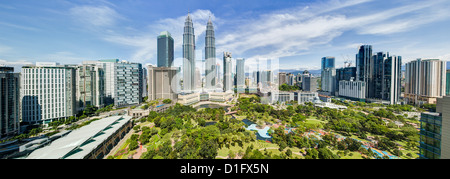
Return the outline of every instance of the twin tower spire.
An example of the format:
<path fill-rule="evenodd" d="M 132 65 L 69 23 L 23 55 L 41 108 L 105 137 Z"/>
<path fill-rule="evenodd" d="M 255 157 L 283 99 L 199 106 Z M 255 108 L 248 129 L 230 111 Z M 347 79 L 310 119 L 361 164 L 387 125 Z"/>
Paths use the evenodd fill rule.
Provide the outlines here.
<path fill-rule="evenodd" d="M 183 37 L 183 86 L 185 92 L 190 92 L 194 91 L 196 87 L 195 82 L 196 81 L 195 76 L 195 68 L 196 70 L 195 61 L 195 35 L 194 31 L 193 22 L 189 12 L 185 22 Z M 210 16 L 207 26 L 205 41 L 205 78 L 206 76 L 205 87 L 207 89 L 214 89 L 216 80 L 216 54 L 214 29 Z"/>

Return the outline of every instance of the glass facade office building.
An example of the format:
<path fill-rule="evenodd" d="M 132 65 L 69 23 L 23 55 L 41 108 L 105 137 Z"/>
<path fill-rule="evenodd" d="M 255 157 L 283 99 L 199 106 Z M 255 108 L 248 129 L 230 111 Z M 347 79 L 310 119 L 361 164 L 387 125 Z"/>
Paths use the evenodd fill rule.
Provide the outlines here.
<path fill-rule="evenodd" d="M 0 67 L 0 94 L 1 92 L 0 99 L 0 138 L 3 138 L 4 136 L 13 135 L 19 133 L 19 101 L 20 93 L 19 88 L 20 78 L 19 73 L 13 73 L 15 68 L 11 67 Z"/>
<path fill-rule="evenodd" d="M 419 146 L 420 150 L 419 157 L 422 159 L 440 159 L 441 157 L 441 148 L 442 122 L 442 118 L 441 114 L 437 113 L 423 113 L 421 114 L 420 127 L 420 141 Z"/>
<path fill-rule="evenodd" d="M 419 154 L 419 159 L 450 159 L 450 111 L 447 109 L 450 109 L 450 96 L 445 96 L 437 99 L 436 112 L 429 112 L 421 114 L 420 125 L 420 131 Z"/>
<path fill-rule="evenodd" d="M 158 36 L 157 43 L 157 66 L 160 67 L 171 67 L 173 66 L 174 56 L 174 39 L 172 38 L 170 33 L 166 31 L 164 31 Z"/>
<path fill-rule="evenodd" d="M 323 70 L 327 68 L 335 68 L 335 57 L 323 57 L 321 61 L 321 69 Z"/>
<path fill-rule="evenodd" d="M 357 79 L 355 80 L 360 81 L 364 81 L 367 83 L 366 79 L 367 77 L 368 65 L 370 60 L 372 56 L 372 46 L 370 45 L 361 45 L 359 49 L 358 54 L 356 54 L 356 65 L 357 71 L 356 73 Z"/>
<path fill-rule="evenodd" d="M 450 94 L 450 70 L 447 70 L 446 75 L 446 95 L 449 96 Z"/>

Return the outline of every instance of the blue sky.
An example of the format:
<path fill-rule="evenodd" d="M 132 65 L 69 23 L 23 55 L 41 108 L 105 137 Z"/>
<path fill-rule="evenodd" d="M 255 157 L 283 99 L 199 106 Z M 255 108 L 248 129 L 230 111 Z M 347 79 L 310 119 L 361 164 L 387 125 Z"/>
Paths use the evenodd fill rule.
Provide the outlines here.
<path fill-rule="evenodd" d="M 210 16 L 214 22 L 216 37 L 217 57 L 221 60 L 223 51 L 233 52 L 233 58 L 278 58 L 281 69 L 319 69 L 321 56 L 335 56 L 338 68 L 347 60 L 354 62 L 358 46 L 362 44 L 372 44 L 375 52 L 382 51 L 403 57 L 404 62 L 420 58 L 437 58 L 450 61 L 450 14 L 448 10 L 450 1 L 446 0 L 306 0 L 169 0 L 162 1 L 138 0 L 49 0 L 42 1 L 30 0 L 0 0 L 0 64 L 10 65 L 29 64 L 38 61 L 55 61 L 64 64 L 78 64 L 85 60 L 95 60 L 116 58 L 146 64 L 156 64 L 156 39 L 161 31 L 170 31 L 175 41 L 175 58 L 180 58 L 184 20 L 189 10 L 193 18 L 196 37 L 197 58 L 201 58 L 204 47 L 206 24 Z"/>

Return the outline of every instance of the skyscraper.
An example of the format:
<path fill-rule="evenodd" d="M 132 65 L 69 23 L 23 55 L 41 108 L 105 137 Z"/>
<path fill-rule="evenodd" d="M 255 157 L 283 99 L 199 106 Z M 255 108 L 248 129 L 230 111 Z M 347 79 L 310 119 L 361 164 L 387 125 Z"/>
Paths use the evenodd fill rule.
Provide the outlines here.
<path fill-rule="evenodd" d="M 365 69 L 366 69 L 364 76 L 365 76 L 364 80 L 365 80 L 367 86 L 366 91 L 367 98 L 380 99 L 384 98 L 383 97 L 382 95 L 383 73 L 384 68 L 383 63 L 387 60 L 388 56 L 384 53 L 382 52 L 378 52 L 374 55 L 367 61 Z"/>
<path fill-rule="evenodd" d="M 164 31 L 158 36 L 157 43 L 157 66 L 160 67 L 171 67 L 173 66 L 174 56 L 174 41 L 171 35 L 168 31 Z"/>
<path fill-rule="evenodd" d="M 188 14 L 188 15 L 185 22 L 183 38 L 183 48 L 182 46 L 183 54 L 183 86 L 184 91 L 189 92 L 195 90 L 195 38 L 194 31 L 193 22 L 190 16 L 190 14 Z"/>
<path fill-rule="evenodd" d="M 372 45 L 361 45 L 358 53 L 356 56 L 356 81 L 361 81 L 365 82 L 366 86 L 366 98 L 370 101 L 377 100 L 381 100 L 389 103 L 390 104 L 396 104 L 399 102 L 401 91 L 401 68 L 402 60 L 401 56 L 390 56 L 389 53 L 379 52 L 372 56 Z"/>
<path fill-rule="evenodd" d="M 405 99 L 407 103 L 419 105 L 425 103 L 435 104 L 438 97 L 439 98 L 445 96 L 446 84 L 446 62 L 438 59 L 417 59 L 406 64 L 405 83 Z"/>
<path fill-rule="evenodd" d="M 224 92 L 226 92 L 232 90 L 232 77 L 231 73 L 232 69 L 232 56 L 231 52 L 224 52 L 223 57 L 223 88 Z"/>
<path fill-rule="evenodd" d="M 401 56 L 389 56 L 389 53 L 387 53 L 388 58 L 384 61 L 383 66 L 382 90 L 382 100 L 389 101 L 389 104 L 396 104 L 399 102 L 401 94 L 401 68 L 402 60 Z"/>
<path fill-rule="evenodd" d="M 19 105 L 20 93 L 19 89 L 20 79 L 19 73 L 13 73 L 15 68 L 11 67 L 0 67 L 0 138 L 10 135 L 14 135 L 19 133 Z"/>
<path fill-rule="evenodd" d="M 328 92 L 334 95 L 336 83 L 335 79 L 336 75 L 335 64 L 335 58 L 333 57 L 323 57 L 321 61 L 322 65 L 321 66 L 321 85 L 322 91 Z"/>
<path fill-rule="evenodd" d="M 237 92 L 238 93 L 245 93 L 245 68 L 244 70 L 245 64 L 245 59 L 241 58 L 237 58 L 239 59 L 236 59 L 236 80 L 237 86 L 236 84 Z"/>
<path fill-rule="evenodd" d="M 358 54 L 356 54 L 356 69 L 357 67 L 356 76 L 356 80 L 359 81 L 365 81 L 367 85 L 366 77 L 367 78 L 365 75 L 367 74 L 368 69 L 368 64 L 372 56 L 372 46 L 370 45 L 363 45 L 361 46 L 360 46 Z"/>
<path fill-rule="evenodd" d="M 214 28 L 210 18 L 207 24 L 206 34 L 205 41 L 205 77 L 206 89 L 214 89 L 216 84 L 216 65 L 215 67 L 216 61 L 216 54 L 215 41 Z"/>
<path fill-rule="evenodd" d="M 321 68 L 322 70 L 328 68 L 335 68 L 335 57 L 323 57 L 321 61 Z"/>

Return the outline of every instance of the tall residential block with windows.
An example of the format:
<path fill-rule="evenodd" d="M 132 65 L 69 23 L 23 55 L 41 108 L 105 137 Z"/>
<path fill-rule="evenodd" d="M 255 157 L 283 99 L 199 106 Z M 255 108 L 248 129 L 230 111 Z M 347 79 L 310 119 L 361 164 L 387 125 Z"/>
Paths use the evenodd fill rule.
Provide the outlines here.
<path fill-rule="evenodd" d="M 224 52 L 223 57 L 223 90 L 224 92 L 231 91 L 232 89 L 232 75 L 231 77 L 232 70 L 232 56 L 231 52 Z"/>
<path fill-rule="evenodd" d="M 236 59 L 236 84 L 237 93 L 245 93 L 245 68 L 244 70 L 245 64 L 245 59 L 241 58 L 237 58 L 239 59 Z"/>
<path fill-rule="evenodd" d="M 139 63 L 134 63 L 124 61 L 115 64 L 115 85 L 116 87 L 115 92 L 114 105 L 119 107 L 122 106 L 126 106 L 130 105 L 139 104 L 142 100 L 142 88 L 141 83 L 142 85 L 142 65 Z"/>
<path fill-rule="evenodd" d="M 138 63 L 132 63 L 127 61 L 116 59 L 105 59 L 107 60 L 91 61 L 84 61 L 82 65 L 94 64 L 98 67 L 103 70 L 104 82 L 104 104 L 105 106 L 113 104 L 117 107 L 125 106 L 129 105 L 138 104 L 142 101 L 142 95 L 144 90 L 143 83 L 143 73 L 142 64 Z"/>
<path fill-rule="evenodd" d="M 334 95 L 336 83 L 335 79 L 336 77 L 335 61 L 335 57 L 323 57 L 321 60 L 322 64 L 321 65 L 321 87 L 322 91 L 328 92 L 333 94 Z"/>
<path fill-rule="evenodd" d="M 420 130 L 419 155 L 421 159 L 450 159 L 450 111 L 447 109 L 450 109 L 450 96 L 445 96 L 445 97 L 437 99 L 437 103 L 436 112 L 427 112 L 421 114 L 420 124 Z"/>
<path fill-rule="evenodd" d="M 85 64 L 78 66 L 76 74 L 77 79 L 76 83 L 77 101 L 78 105 L 77 106 L 78 110 L 82 110 L 89 105 L 91 105 L 100 108 L 104 106 L 104 92 L 105 88 L 104 81 L 104 69 L 99 66 L 92 64 Z"/>
<path fill-rule="evenodd" d="M 24 66 L 22 67 L 21 90 L 21 97 L 20 97 L 22 108 L 22 122 L 30 124 L 39 124 L 52 122 L 54 120 L 67 118 L 71 116 L 75 116 L 76 112 L 76 68 L 68 65 L 59 65 L 58 63 L 50 62 L 37 62 L 36 65 Z"/>
<path fill-rule="evenodd" d="M 20 77 L 19 73 L 14 73 L 14 67 L 0 67 L 0 127 L 0 138 L 17 134 L 19 133 L 19 100 L 20 94 L 19 89 Z"/>
<path fill-rule="evenodd" d="M 405 91 L 404 96 L 407 103 L 413 104 L 420 105 L 424 103 L 434 104 L 436 103 L 436 99 L 446 95 L 446 62 L 438 59 L 417 59 L 417 60 L 406 63 L 405 84 Z"/>
<path fill-rule="evenodd" d="M 148 64 L 147 68 L 148 74 L 148 100 L 166 99 L 177 100 L 177 92 L 178 88 L 177 88 L 179 80 L 177 74 L 181 69 L 178 67 L 154 67 Z"/>

